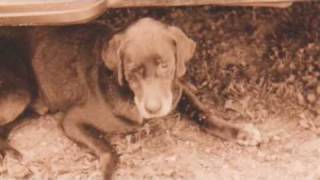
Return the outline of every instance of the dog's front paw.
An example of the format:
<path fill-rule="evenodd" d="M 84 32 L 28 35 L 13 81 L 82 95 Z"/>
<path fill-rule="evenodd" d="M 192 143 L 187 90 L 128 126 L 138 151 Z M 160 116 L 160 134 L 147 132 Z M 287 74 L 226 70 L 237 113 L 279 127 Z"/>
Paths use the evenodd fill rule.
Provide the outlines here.
<path fill-rule="evenodd" d="M 105 153 L 100 156 L 100 166 L 102 170 L 103 176 L 103 180 L 111 180 L 114 172 L 116 170 L 117 162 L 117 156 L 112 154 L 113 153 Z"/>
<path fill-rule="evenodd" d="M 246 146 L 254 146 L 259 145 L 262 141 L 262 139 L 260 131 L 252 124 L 245 124 L 243 127 L 239 128 L 239 131 L 236 137 L 236 142 L 241 145 Z"/>

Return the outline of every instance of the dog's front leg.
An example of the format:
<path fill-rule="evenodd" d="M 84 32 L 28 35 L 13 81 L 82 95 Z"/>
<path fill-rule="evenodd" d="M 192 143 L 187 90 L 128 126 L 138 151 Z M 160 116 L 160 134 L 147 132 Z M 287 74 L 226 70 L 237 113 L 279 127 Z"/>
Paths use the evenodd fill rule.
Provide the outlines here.
<path fill-rule="evenodd" d="M 68 112 L 62 122 L 62 126 L 65 133 L 70 139 L 88 147 L 92 152 L 95 155 L 100 159 L 100 166 L 105 180 L 110 180 L 116 168 L 118 158 L 116 153 L 112 147 L 109 142 L 104 139 L 93 136 L 88 129 L 89 124 L 87 118 L 93 118 L 95 117 L 88 117 L 88 114 L 83 114 L 88 112 L 87 110 L 80 108 L 75 108 Z M 95 120 L 89 120 L 93 122 Z"/>
<path fill-rule="evenodd" d="M 90 103 L 81 106 L 77 106 L 72 109 L 68 111 L 62 122 L 62 126 L 65 133 L 69 138 L 77 142 L 86 146 L 91 150 L 93 154 L 100 158 L 100 162 L 103 175 L 105 180 L 111 180 L 113 173 L 116 169 L 118 158 L 117 154 L 111 145 L 109 141 L 104 138 L 99 138 L 93 135 L 91 130 L 90 132 L 88 127 L 94 128 L 98 130 L 103 133 L 120 132 L 126 132 L 131 131 L 138 127 L 138 124 L 136 125 L 129 123 L 118 118 L 112 113 L 111 109 L 108 105 L 103 102 L 98 100 L 95 100 Z"/>
<path fill-rule="evenodd" d="M 203 125 L 205 131 L 209 133 L 219 137 L 223 139 L 235 141 L 242 145 L 258 145 L 261 141 L 261 137 L 260 133 L 254 126 L 250 124 L 240 125 L 236 125 L 229 122 L 219 117 L 208 107 L 205 104 L 201 103 L 187 83 L 182 82 L 178 82 L 179 86 L 183 89 L 183 95 L 180 102 L 180 106 L 190 106 L 187 111 L 193 111 L 191 118 L 195 119 Z M 185 107 L 181 107 L 180 110 L 186 111 L 186 110 Z"/>

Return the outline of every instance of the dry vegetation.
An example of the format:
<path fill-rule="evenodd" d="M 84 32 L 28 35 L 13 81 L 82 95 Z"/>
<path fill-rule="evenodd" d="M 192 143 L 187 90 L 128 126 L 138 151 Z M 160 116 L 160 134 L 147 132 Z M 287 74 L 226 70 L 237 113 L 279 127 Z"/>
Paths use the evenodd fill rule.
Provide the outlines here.
<path fill-rule="evenodd" d="M 295 5 L 287 9 L 206 7 L 155 9 L 130 9 L 109 11 L 102 17 L 91 23 L 104 25 L 115 32 L 121 30 L 128 24 L 142 17 L 150 16 L 181 28 L 198 43 L 196 55 L 189 65 L 186 78 L 197 88 L 199 97 L 208 104 L 222 117 L 236 123 L 250 122 L 258 126 L 264 137 L 264 143 L 258 147 L 241 147 L 233 143 L 220 140 L 202 132 L 196 124 L 191 121 L 186 121 L 183 115 L 176 113 L 166 118 L 153 120 L 148 123 L 135 134 L 114 136 L 112 141 L 120 154 L 121 162 L 115 178 L 120 179 L 279 179 L 320 179 L 320 163 L 316 160 L 320 158 L 320 142 L 318 137 L 320 126 L 320 3 L 304 3 Z M 5 157 L 0 177 L 7 178 L 27 177 L 45 179 L 53 178 L 70 179 L 74 177 L 95 179 L 100 177 L 97 167 L 97 160 L 80 148 L 66 139 L 56 127 L 56 122 L 50 115 L 39 119 L 33 119 L 15 131 L 11 137 L 11 142 L 21 150 L 25 157 L 21 162 L 17 163 L 10 157 Z"/>

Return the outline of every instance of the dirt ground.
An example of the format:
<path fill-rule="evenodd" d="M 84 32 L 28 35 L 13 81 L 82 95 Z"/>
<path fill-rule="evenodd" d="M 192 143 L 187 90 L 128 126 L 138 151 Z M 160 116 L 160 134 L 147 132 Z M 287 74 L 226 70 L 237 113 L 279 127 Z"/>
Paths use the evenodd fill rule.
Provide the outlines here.
<path fill-rule="evenodd" d="M 233 180 L 256 179 L 262 180 L 281 179 L 296 179 L 313 180 L 320 179 L 320 69 L 320 3 L 305 3 L 294 5 L 288 9 L 209 7 L 150 9 L 113 10 L 91 23 L 104 25 L 116 32 L 140 17 L 150 16 L 181 28 L 198 44 L 196 55 L 189 65 L 186 79 L 195 86 L 202 101 L 208 103 L 219 116 L 234 123 L 252 123 L 259 129 L 263 137 L 263 141 L 258 147 L 246 147 L 214 137 L 202 131 L 197 123 L 176 112 L 164 118 L 150 120 L 137 133 L 112 136 L 112 142 L 120 156 L 120 163 L 114 179 L 220 179 Z M 23 154 L 23 159 L 17 160 L 9 155 L 4 158 L 0 168 L 0 179 L 101 179 L 98 160 L 86 150 L 66 138 L 58 127 L 57 115 L 48 115 L 41 117 L 23 117 L 27 119 L 10 134 L 10 143 Z"/>

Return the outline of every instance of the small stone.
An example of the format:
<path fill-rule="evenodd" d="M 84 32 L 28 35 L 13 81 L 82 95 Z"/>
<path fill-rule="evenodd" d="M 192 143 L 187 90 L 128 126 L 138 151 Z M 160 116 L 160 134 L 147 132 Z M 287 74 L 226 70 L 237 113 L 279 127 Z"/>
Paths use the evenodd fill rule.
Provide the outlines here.
<path fill-rule="evenodd" d="M 308 102 L 313 103 L 315 102 L 317 98 L 315 94 L 314 93 L 310 93 L 306 95 L 308 96 L 306 97 Z"/>
<path fill-rule="evenodd" d="M 267 155 L 266 157 L 265 155 L 265 160 L 268 161 L 276 161 L 278 158 L 278 156 L 274 155 Z"/>
<path fill-rule="evenodd" d="M 314 68 L 313 66 L 308 66 L 308 71 L 311 72 L 315 69 Z"/>
<path fill-rule="evenodd" d="M 177 157 L 175 156 L 169 156 L 171 157 L 167 157 L 166 160 L 167 161 L 171 162 L 175 162 L 177 159 Z"/>
<path fill-rule="evenodd" d="M 299 124 L 302 128 L 309 129 L 314 125 L 311 124 L 313 123 L 307 120 L 303 119 L 304 120 L 300 120 L 299 123 Z"/>
<path fill-rule="evenodd" d="M 262 137 L 260 131 L 252 124 L 245 124 L 242 129 L 237 136 L 237 140 L 238 144 L 245 146 L 255 146 L 261 143 L 262 141 Z"/>
<path fill-rule="evenodd" d="M 205 153 L 210 154 L 211 153 L 211 149 L 210 148 L 206 148 L 205 151 Z"/>
<path fill-rule="evenodd" d="M 282 138 L 277 135 L 273 136 L 272 137 L 272 141 L 280 141 L 281 139 Z"/>
<path fill-rule="evenodd" d="M 289 69 L 295 70 L 296 69 L 296 65 L 294 63 L 290 63 L 289 67 L 291 68 Z"/>

